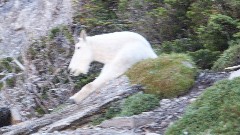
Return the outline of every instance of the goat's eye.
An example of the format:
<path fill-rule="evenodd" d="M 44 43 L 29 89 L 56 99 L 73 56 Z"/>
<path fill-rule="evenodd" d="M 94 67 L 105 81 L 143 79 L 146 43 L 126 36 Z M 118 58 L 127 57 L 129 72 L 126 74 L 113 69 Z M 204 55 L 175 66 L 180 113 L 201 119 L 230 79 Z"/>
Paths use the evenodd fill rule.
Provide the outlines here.
<path fill-rule="evenodd" d="M 77 49 L 80 49 L 80 47 L 77 47 Z"/>

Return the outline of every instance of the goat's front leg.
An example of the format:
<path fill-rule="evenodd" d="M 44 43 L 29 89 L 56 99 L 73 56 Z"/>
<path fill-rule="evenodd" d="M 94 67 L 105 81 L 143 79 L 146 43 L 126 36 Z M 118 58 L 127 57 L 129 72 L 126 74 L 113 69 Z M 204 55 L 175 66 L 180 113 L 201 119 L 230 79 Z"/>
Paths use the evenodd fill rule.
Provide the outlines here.
<path fill-rule="evenodd" d="M 75 103 L 79 103 L 87 97 L 92 93 L 102 87 L 104 83 L 117 77 L 124 73 L 124 72 L 126 69 L 124 70 L 120 67 L 119 67 L 112 65 L 108 64 L 110 65 L 105 65 L 101 72 L 101 73 L 97 79 L 96 79 L 92 82 L 86 85 L 78 92 L 71 97 L 70 98 L 72 101 L 73 99 Z"/>
<path fill-rule="evenodd" d="M 85 85 L 81 90 L 69 98 L 72 100 L 76 103 L 78 104 L 79 103 L 86 98 L 92 93 L 96 90 L 95 89 L 92 84 L 93 83 L 88 83 L 90 84 Z"/>

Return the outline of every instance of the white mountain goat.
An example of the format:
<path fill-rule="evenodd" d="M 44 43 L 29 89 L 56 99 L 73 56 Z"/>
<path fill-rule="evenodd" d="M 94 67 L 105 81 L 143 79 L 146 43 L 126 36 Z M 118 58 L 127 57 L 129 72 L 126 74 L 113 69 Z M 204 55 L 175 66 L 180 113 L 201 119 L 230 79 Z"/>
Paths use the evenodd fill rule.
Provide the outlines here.
<path fill-rule="evenodd" d="M 75 51 L 71 60 L 70 64 L 68 68 L 72 75 L 77 76 L 82 73 L 85 74 L 88 72 L 91 62 L 96 61 L 100 62 L 104 64 L 104 66 L 99 76 L 92 82 L 86 85 L 78 92 L 69 99 L 74 101 L 76 103 L 80 103 L 84 99 L 90 94 L 98 89 L 106 82 L 113 79 L 118 77 L 126 71 L 134 64 L 142 60 L 150 58 L 157 58 L 157 56 L 151 47 L 148 41 L 142 36 L 136 33 L 130 32 L 116 32 L 112 33 L 93 36 L 87 36 L 85 31 L 81 31 L 79 42 L 75 46 Z"/>

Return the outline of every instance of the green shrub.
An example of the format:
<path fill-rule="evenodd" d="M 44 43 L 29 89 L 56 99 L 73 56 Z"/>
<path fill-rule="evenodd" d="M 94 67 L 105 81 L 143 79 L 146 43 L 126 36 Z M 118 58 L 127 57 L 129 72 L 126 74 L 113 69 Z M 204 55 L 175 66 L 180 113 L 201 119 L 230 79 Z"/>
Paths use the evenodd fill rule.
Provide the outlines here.
<path fill-rule="evenodd" d="M 230 48 L 226 50 L 214 64 L 213 68 L 212 69 L 216 71 L 220 71 L 225 69 L 224 68 L 232 66 L 235 66 L 240 64 L 240 44 L 237 45 L 229 47 Z"/>
<path fill-rule="evenodd" d="M 199 38 L 206 48 L 212 51 L 223 51 L 227 49 L 229 45 L 228 42 L 229 41 L 234 39 L 234 34 L 235 34 L 239 31 L 238 26 L 238 20 L 234 20 L 234 19 L 228 16 L 220 14 L 214 14 L 210 16 L 207 26 L 202 26 L 198 28 L 198 36 Z"/>
<path fill-rule="evenodd" d="M 183 117 L 167 129 L 166 135 L 182 135 L 186 134 L 191 135 L 204 135 L 208 134 L 215 135 L 239 135 L 240 131 L 240 92 L 240 78 L 237 78 L 231 81 L 229 80 L 224 80 L 207 89 L 194 103 L 190 105 Z"/>
<path fill-rule="evenodd" d="M 201 49 L 202 47 L 199 43 L 195 42 L 194 43 L 191 39 L 185 38 L 181 39 L 177 39 L 172 41 L 166 41 L 162 43 L 161 47 L 161 51 L 164 53 L 173 53 L 171 52 L 180 53 L 184 53 L 189 51 L 191 52 Z"/>
<path fill-rule="evenodd" d="M 75 24 L 81 24 L 81 28 L 83 25 L 90 35 L 94 35 L 102 33 L 108 33 L 118 31 L 128 30 L 128 29 L 131 25 L 130 23 L 126 23 L 125 20 L 118 19 L 117 14 L 116 16 L 116 11 L 119 7 L 122 10 L 124 10 L 123 6 L 126 4 L 124 0 L 119 1 L 113 0 L 92 0 L 88 1 L 85 1 L 84 5 L 82 6 L 81 7 L 81 11 L 77 12 L 73 19 Z M 122 3 L 119 5 L 118 7 L 118 3 Z"/>
<path fill-rule="evenodd" d="M 154 108 L 159 105 L 159 100 L 156 96 L 149 94 L 143 94 L 140 93 L 136 94 L 127 98 L 124 103 L 122 109 L 122 110 L 119 116 L 129 116 L 139 114 L 143 112 L 149 111 L 150 110 Z"/>
<path fill-rule="evenodd" d="M 195 66 L 189 56 L 188 56 L 184 54 L 172 54 L 168 55 L 164 54 L 157 57 L 159 58 L 145 60 L 134 65 L 126 74 L 130 79 L 131 83 L 137 84 L 141 84 L 146 87 L 145 91 L 144 92 L 148 94 L 154 94 L 161 98 L 165 97 L 163 98 L 175 97 L 189 90 L 194 83 L 194 79 L 196 74 L 196 70 Z"/>
<path fill-rule="evenodd" d="M 189 52 L 189 54 L 193 59 L 193 60 L 196 64 L 196 65 L 202 69 L 210 69 L 213 65 L 214 63 L 218 58 L 220 54 L 220 52 L 218 51 L 211 51 L 207 49 L 200 49 L 200 50 L 193 52 Z"/>

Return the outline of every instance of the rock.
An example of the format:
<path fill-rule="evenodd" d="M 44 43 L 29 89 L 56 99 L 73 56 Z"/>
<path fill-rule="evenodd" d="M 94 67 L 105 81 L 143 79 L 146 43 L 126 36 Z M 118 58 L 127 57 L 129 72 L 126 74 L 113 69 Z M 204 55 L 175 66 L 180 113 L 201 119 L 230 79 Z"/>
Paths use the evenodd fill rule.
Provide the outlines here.
<path fill-rule="evenodd" d="M 71 1 L 67 0 L 7 0 L 6 2 L 0 3 L 0 36 L 1 40 L 0 45 L 0 50 L 5 50 L 0 53 L 0 57 L 10 56 L 14 55 L 19 55 L 19 51 L 23 48 L 28 44 L 34 39 L 37 39 L 42 36 L 45 36 L 50 29 L 59 25 L 66 25 L 72 23 L 72 8 Z"/>
<path fill-rule="evenodd" d="M 193 64 L 191 64 L 191 63 L 187 61 L 183 61 L 182 64 L 187 67 L 190 68 L 194 68 Z"/>
<path fill-rule="evenodd" d="M 56 131 L 52 133 L 37 133 L 31 135 L 138 135 L 134 133 L 130 130 L 121 130 L 109 128 L 94 128 L 92 129 L 79 129 L 75 130 L 61 131 Z"/>
<path fill-rule="evenodd" d="M 231 72 L 229 78 L 227 79 L 231 80 L 237 77 L 240 77 L 240 68 L 239 70 Z"/>
<path fill-rule="evenodd" d="M 11 124 L 11 114 L 10 109 L 5 107 L 1 107 L 0 110 L 0 127 L 7 126 Z"/>
<path fill-rule="evenodd" d="M 189 100 L 189 103 L 194 103 L 192 102 L 196 101 L 196 98 L 193 98 Z"/>
<path fill-rule="evenodd" d="M 52 133 L 52 132 L 61 130 L 66 128 L 75 127 L 79 127 L 85 124 L 90 121 L 91 117 L 96 114 L 97 114 L 107 107 L 107 105 L 108 105 L 113 102 L 119 100 L 135 93 L 138 92 L 140 87 L 136 85 L 132 86 L 131 86 L 127 77 L 123 76 L 113 80 L 107 85 L 102 88 L 101 89 L 99 93 L 93 93 L 87 98 L 79 104 L 77 106 L 76 104 L 72 105 L 65 105 L 65 107 L 56 111 L 51 114 L 44 115 L 44 116 L 38 119 L 32 119 L 13 126 L 8 127 L 4 128 L 5 129 L 0 128 L 0 134 L 13 134 L 11 135 L 19 134 L 24 135 L 31 134 L 36 132 L 43 133 Z"/>
<path fill-rule="evenodd" d="M 100 126 L 101 127 L 105 128 L 109 128 L 111 127 L 123 129 L 126 128 L 130 129 L 134 129 L 141 126 L 152 123 L 153 121 L 154 123 L 154 119 L 149 118 L 145 118 L 131 117 L 130 118 L 126 117 L 119 117 L 109 120 L 107 120 L 101 123 Z"/>
<path fill-rule="evenodd" d="M 161 134 L 153 133 L 146 133 L 146 135 L 159 135 Z"/>
<path fill-rule="evenodd" d="M 22 122 L 22 120 L 21 116 L 19 112 L 16 108 L 12 108 L 10 109 L 11 113 L 11 124 L 17 124 L 21 122 Z"/>

